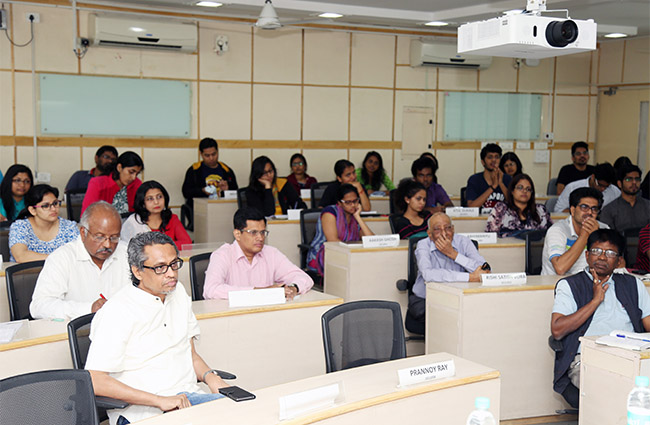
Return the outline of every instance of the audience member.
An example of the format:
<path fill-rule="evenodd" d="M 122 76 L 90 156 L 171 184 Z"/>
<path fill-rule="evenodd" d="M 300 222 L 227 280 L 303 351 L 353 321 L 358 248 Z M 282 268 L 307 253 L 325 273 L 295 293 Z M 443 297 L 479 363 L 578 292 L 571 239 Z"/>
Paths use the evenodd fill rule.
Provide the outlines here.
<path fill-rule="evenodd" d="M 645 199 L 639 195 L 641 179 L 641 170 L 635 165 L 625 165 L 620 168 L 617 184 L 621 192 L 621 195 L 603 208 L 600 216 L 600 220 L 619 232 L 623 232 L 628 229 L 640 229 L 650 222 L 650 200 Z"/>
<path fill-rule="evenodd" d="M 80 170 L 74 173 L 70 178 L 65 188 L 65 192 L 80 190 L 86 190 L 88 186 L 89 181 L 94 177 L 111 173 L 118 156 L 116 148 L 109 145 L 104 145 L 99 148 L 96 153 L 94 159 L 95 163 L 95 167 L 88 171 L 86 170 Z"/>
<path fill-rule="evenodd" d="M 437 162 L 432 161 L 428 155 L 423 154 L 420 158 L 414 161 L 411 167 L 411 172 L 415 181 L 423 185 L 426 191 L 426 200 L 425 209 L 431 212 L 439 212 L 448 207 L 453 207 L 453 203 L 444 189 L 441 185 L 437 183 L 436 173 L 437 169 Z"/>
<path fill-rule="evenodd" d="M 353 162 L 343 159 L 341 159 L 336 162 L 334 166 L 334 171 L 336 176 L 336 180 L 332 184 L 328 185 L 321 198 L 318 205 L 320 207 L 324 207 L 337 204 L 339 200 L 337 196 L 339 187 L 343 184 L 351 184 L 356 188 L 359 194 L 360 202 L 363 211 L 369 211 L 371 207 L 370 201 L 368 197 L 365 189 L 357 179 Z"/>
<path fill-rule="evenodd" d="M 515 153 L 511 152 L 507 152 L 500 158 L 499 168 L 503 173 L 508 175 L 512 178 L 516 177 L 515 176 L 523 173 L 521 161 Z"/>
<path fill-rule="evenodd" d="M 639 236 L 636 261 L 634 268 L 641 270 L 647 273 L 650 273 L 650 224 L 648 224 L 639 232 Z"/>
<path fill-rule="evenodd" d="M 556 353 L 554 372 L 554 390 L 563 395 L 572 406 L 578 407 L 578 389 L 580 386 L 580 357 L 581 345 L 578 339 L 583 336 L 600 335 L 607 335 L 614 330 L 641 332 L 650 332 L 650 296 L 643 283 L 632 275 L 614 273 L 614 269 L 621 265 L 625 244 L 624 238 L 617 231 L 601 229 L 594 232 L 589 236 L 585 255 L 587 267 L 559 281 L 555 289 L 555 301 L 551 318 L 551 332 L 554 338 L 563 342 L 563 350 Z"/>
<path fill-rule="evenodd" d="M 418 182 L 411 180 L 403 180 L 398 187 L 396 199 L 397 208 L 402 214 L 396 214 L 393 218 L 395 229 L 399 234 L 401 239 L 407 239 L 413 236 L 426 232 L 428 228 L 428 219 L 433 214 L 425 209 L 427 194 L 424 186 Z"/>
<path fill-rule="evenodd" d="M 535 188 L 532 179 L 526 174 L 517 174 L 513 178 L 508 191 L 505 202 L 498 202 L 494 207 L 487 221 L 486 232 L 497 232 L 499 237 L 504 237 L 515 236 L 533 230 L 546 230 L 552 223 L 551 218 L 544 205 L 535 203 Z"/>
<path fill-rule="evenodd" d="M 429 152 L 423 152 L 420 156 L 420 158 L 427 158 L 434 162 L 434 182 L 438 183 L 436 178 L 435 180 L 435 173 L 439 168 L 439 163 L 437 159 L 433 153 Z"/>
<path fill-rule="evenodd" d="M 104 201 L 100 201 L 89 206 L 80 219 L 80 234 L 78 238 L 58 248 L 48 256 L 38 278 L 30 306 L 30 312 L 33 318 L 75 318 L 99 310 L 108 299 L 124 286 L 128 284 L 129 278 L 125 244 L 118 244 L 121 225 L 120 216 L 113 206 Z"/>
<path fill-rule="evenodd" d="M 292 185 L 296 192 L 296 193 L 300 194 L 301 189 L 310 189 L 313 184 L 318 182 L 315 178 L 310 176 L 306 173 L 307 169 L 307 162 L 305 157 L 301 153 L 296 153 L 291 156 L 290 165 L 292 172 L 287 178 L 288 182 Z"/>
<path fill-rule="evenodd" d="M 25 197 L 26 208 L 20 213 L 16 221 L 12 223 L 9 233 L 9 245 L 11 252 L 11 261 L 21 262 L 44 260 L 56 249 L 63 245 L 76 239 L 80 235 L 76 222 L 67 220 L 59 217 L 59 207 L 62 202 L 58 200 L 59 190 L 43 183 L 32 187 Z"/>
<path fill-rule="evenodd" d="M 579 141 L 574 143 L 571 148 L 572 164 L 565 165 L 560 170 L 557 180 L 557 194 L 560 195 L 563 191 L 566 185 L 572 182 L 590 177 L 594 172 L 594 166 L 587 164 L 589 160 L 589 155 L 588 144 L 583 141 Z"/>
<path fill-rule="evenodd" d="M 310 269 L 317 271 L 322 276 L 324 272 L 324 242 L 340 241 L 347 242 L 361 240 L 361 236 L 366 236 L 375 234 L 368 227 L 361 216 L 360 193 L 357 187 L 350 184 L 341 184 L 337 192 L 337 203 L 324 208 L 318 220 L 316 231 L 307 256 L 307 264 Z"/>
<path fill-rule="evenodd" d="M 555 213 L 567 212 L 569 208 L 569 198 L 572 191 L 578 188 L 589 187 L 599 190 L 603 196 L 603 206 L 607 205 L 620 196 L 620 191 L 615 185 L 617 180 L 615 171 L 611 164 L 605 163 L 597 164 L 592 175 L 584 179 L 575 181 L 567 185 L 557 200 L 554 211 Z"/>
<path fill-rule="evenodd" d="M 589 187 L 575 189 L 571 194 L 569 199 L 570 207 L 570 214 L 567 218 L 557 222 L 550 227 L 545 238 L 542 255 L 542 275 L 555 275 L 576 274 L 586 266 L 586 260 L 583 254 L 589 237 L 593 232 L 600 228 L 609 228 L 607 225 L 596 220 L 602 205 L 602 193 L 596 189 Z"/>
<path fill-rule="evenodd" d="M 15 164 L 10 166 L 4 178 L 0 184 L 0 221 L 6 221 L 13 222 L 21 211 L 25 208 L 25 201 L 24 197 L 32 186 L 33 180 L 33 176 L 31 171 L 27 166 L 20 164 Z"/>
<path fill-rule="evenodd" d="M 511 177 L 503 172 L 499 167 L 502 150 L 499 146 L 493 143 L 488 143 L 482 149 L 480 155 L 484 171 L 473 175 L 467 181 L 466 195 L 468 207 L 479 207 L 492 208 L 498 201 L 504 201 L 507 188 L 511 181 Z"/>
<path fill-rule="evenodd" d="M 134 422 L 172 410 L 183 408 L 224 397 L 217 390 L 228 385 L 205 362 L 196 351 L 193 341 L 200 336 L 200 329 L 192 308 L 191 300 L 177 280 L 178 270 L 183 263 L 173 242 L 167 235 L 153 232 L 137 234 L 129 243 L 128 254 L 132 285 L 127 285 L 98 312 L 93 319 L 90 334 L 91 343 L 85 367 L 91 374 L 95 395 L 113 397 L 129 403 L 128 408 L 108 410 L 110 423 L 120 425 Z M 197 381 L 205 383 L 212 394 L 207 394 L 198 386 Z"/>
<path fill-rule="evenodd" d="M 142 184 L 136 192 L 134 203 L 135 212 L 129 216 L 122 226 L 120 238 L 127 244 L 136 234 L 144 232 L 155 231 L 163 233 L 171 237 L 178 248 L 182 249 L 183 245 L 187 245 L 193 243 L 176 214 L 173 213 L 169 207 L 169 195 L 166 189 L 157 181 L 147 181 Z"/>
<path fill-rule="evenodd" d="M 288 209 L 295 209 L 308 208 L 302 200 L 291 184 L 287 184 L 287 179 L 278 177 L 276 169 L 272 161 L 267 156 L 260 156 L 255 159 L 252 164 L 249 183 L 245 193 L 248 206 L 258 209 L 266 216 L 286 214 Z"/>
<path fill-rule="evenodd" d="M 227 299 L 229 291 L 236 291 L 269 288 L 283 287 L 286 298 L 290 300 L 299 294 L 303 294 L 310 290 L 314 283 L 308 275 L 294 264 L 276 248 L 264 244 L 267 235 L 266 220 L 262 212 L 254 208 L 247 207 L 238 210 L 235 214 L 233 219 L 234 229 L 233 233 L 235 241 L 230 244 L 225 244 L 211 254 L 209 263 L 206 273 L 203 295 L 205 299 Z"/>
<path fill-rule="evenodd" d="M 628 166 L 634 165 L 628 156 L 621 156 L 617 158 L 613 164 L 617 177 L 618 176 L 622 168 Z"/>
<path fill-rule="evenodd" d="M 382 185 L 389 191 L 395 189 L 395 186 L 383 167 L 383 160 L 380 154 L 375 151 L 369 151 L 366 155 L 362 163 L 362 167 L 355 170 L 357 179 L 366 190 L 368 194 L 381 190 Z"/>
<path fill-rule="evenodd" d="M 118 157 L 116 166 L 111 174 L 97 177 L 90 180 L 82 205 L 82 214 L 89 205 L 98 201 L 105 201 L 112 204 L 120 214 L 134 211 L 133 204 L 135 197 L 135 193 L 142 183 L 137 176 L 144 168 L 143 162 L 140 156 L 134 152 L 128 151 L 123 153 Z"/>

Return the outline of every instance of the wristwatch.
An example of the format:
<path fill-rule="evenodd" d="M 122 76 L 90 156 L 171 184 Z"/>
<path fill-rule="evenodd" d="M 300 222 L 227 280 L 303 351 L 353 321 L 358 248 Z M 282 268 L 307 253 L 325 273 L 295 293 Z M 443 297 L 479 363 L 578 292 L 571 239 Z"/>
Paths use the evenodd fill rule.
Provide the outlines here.
<path fill-rule="evenodd" d="M 299 293 L 299 288 L 297 284 L 293 283 L 288 286 L 290 287 L 294 287 L 296 289 L 296 293 Z"/>
<path fill-rule="evenodd" d="M 205 383 L 206 376 L 210 373 L 217 375 L 219 375 L 218 371 L 214 369 L 210 369 L 203 374 L 202 381 L 203 382 Z"/>

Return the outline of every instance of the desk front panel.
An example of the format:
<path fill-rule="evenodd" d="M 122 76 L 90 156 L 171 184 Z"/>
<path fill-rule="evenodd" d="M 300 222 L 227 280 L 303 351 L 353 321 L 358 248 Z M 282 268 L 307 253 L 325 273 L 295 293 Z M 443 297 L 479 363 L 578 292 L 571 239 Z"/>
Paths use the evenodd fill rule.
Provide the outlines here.
<path fill-rule="evenodd" d="M 194 237 L 195 243 L 224 242 L 231 242 L 234 240 L 233 231 L 233 216 L 237 209 L 237 200 L 210 200 L 206 198 L 194 198 Z"/>

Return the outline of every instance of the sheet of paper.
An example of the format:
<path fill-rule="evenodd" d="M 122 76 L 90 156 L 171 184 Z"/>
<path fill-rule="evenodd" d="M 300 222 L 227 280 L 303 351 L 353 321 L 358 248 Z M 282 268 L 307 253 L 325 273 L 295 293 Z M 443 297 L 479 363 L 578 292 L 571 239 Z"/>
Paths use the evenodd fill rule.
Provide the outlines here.
<path fill-rule="evenodd" d="M 21 327 L 25 321 L 14 321 L 10 322 L 0 323 L 0 344 L 11 342 L 17 332 Z"/>
<path fill-rule="evenodd" d="M 269 305 L 282 304 L 286 302 L 284 288 L 280 287 L 281 288 L 273 288 L 253 290 L 237 291 L 233 291 L 229 292 L 229 307 L 245 307 Z"/>

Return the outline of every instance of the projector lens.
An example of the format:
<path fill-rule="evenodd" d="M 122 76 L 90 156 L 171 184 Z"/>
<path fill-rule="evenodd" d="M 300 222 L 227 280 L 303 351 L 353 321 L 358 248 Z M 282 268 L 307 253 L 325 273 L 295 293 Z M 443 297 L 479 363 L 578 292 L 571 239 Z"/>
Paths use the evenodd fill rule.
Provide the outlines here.
<path fill-rule="evenodd" d="M 548 24 L 546 31 L 546 39 L 549 44 L 554 47 L 564 47 L 576 40 L 578 36 L 578 28 L 576 23 L 571 20 L 566 20 L 564 21 L 554 21 Z"/>

